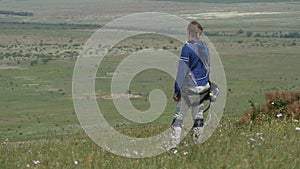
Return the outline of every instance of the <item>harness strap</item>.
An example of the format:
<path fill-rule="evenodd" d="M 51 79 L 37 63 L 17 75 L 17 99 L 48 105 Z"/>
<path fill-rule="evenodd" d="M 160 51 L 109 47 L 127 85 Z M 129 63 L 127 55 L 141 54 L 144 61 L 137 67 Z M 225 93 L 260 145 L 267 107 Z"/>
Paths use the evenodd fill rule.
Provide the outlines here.
<path fill-rule="evenodd" d="M 200 48 L 197 44 L 195 40 L 189 40 L 191 41 L 187 41 L 187 43 L 192 43 L 190 44 L 196 45 L 197 49 L 198 49 L 198 53 L 199 59 L 196 63 L 196 64 L 191 67 L 191 72 L 195 67 L 196 69 L 196 67 L 201 60 L 203 64 L 207 71 L 207 75 L 205 77 L 207 76 L 210 71 L 210 66 L 209 66 L 207 58 L 206 59 L 203 53 L 202 55 L 202 52 Z M 211 100 L 209 99 L 208 98 L 209 102 L 207 108 L 203 110 L 203 112 L 207 112 L 209 109 L 211 105 Z M 208 90 L 208 93 L 211 87 L 211 84 L 209 80 L 210 86 L 210 87 Z M 195 80 L 197 80 L 196 78 Z"/>

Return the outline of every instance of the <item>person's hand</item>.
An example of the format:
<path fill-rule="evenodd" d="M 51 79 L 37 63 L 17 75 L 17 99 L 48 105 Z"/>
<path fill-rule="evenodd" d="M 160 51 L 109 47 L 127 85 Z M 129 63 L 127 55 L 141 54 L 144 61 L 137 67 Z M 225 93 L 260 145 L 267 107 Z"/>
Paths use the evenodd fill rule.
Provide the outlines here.
<path fill-rule="evenodd" d="M 179 97 L 180 98 L 178 94 L 176 93 L 174 93 L 173 98 L 174 101 L 179 101 Z"/>

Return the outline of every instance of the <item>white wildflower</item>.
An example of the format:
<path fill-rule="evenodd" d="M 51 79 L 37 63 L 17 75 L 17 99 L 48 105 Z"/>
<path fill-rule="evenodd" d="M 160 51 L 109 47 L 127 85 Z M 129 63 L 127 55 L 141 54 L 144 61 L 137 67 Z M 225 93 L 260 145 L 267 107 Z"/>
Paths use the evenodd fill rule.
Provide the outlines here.
<path fill-rule="evenodd" d="M 138 155 L 138 151 L 134 150 L 133 153 L 136 155 Z"/>
<path fill-rule="evenodd" d="M 78 165 L 78 161 L 76 160 L 74 160 L 74 164 L 77 165 Z"/>
<path fill-rule="evenodd" d="M 279 118 L 283 116 L 280 112 L 279 114 L 276 115 L 277 118 Z"/>
<path fill-rule="evenodd" d="M 255 142 L 256 140 L 254 138 L 250 138 L 250 142 L 251 141 Z"/>
<path fill-rule="evenodd" d="M 29 168 L 30 168 L 30 164 L 27 164 L 26 167 Z"/>
<path fill-rule="evenodd" d="M 36 165 L 40 164 L 40 161 L 38 160 L 33 160 L 33 163 Z"/>
<path fill-rule="evenodd" d="M 188 151 L 184 151 L 183 154 L 183 155 L 187 155 L 188 153 Z"/>
<path fill-rule="evenodd" d="M 296 127 L 295 129 L 296 131 L 300 131 L 300 127 Z"/>
<path fill-rule="evenodd" d="M 258 137 L 263 141 L 265 140 L 262 136 Z"/>
<path fill-rule="evenodd" d="M 190 145 L 185 141 L 184 140 L 183 144 L 186 148 L 187 147 Z"/>
<path fill-rule="evenodd" d="M 256 133 L 257 136 L 264 134 L 262 133 Z"/>
<path fill-rule="evenodd" d="M 7 137 L 2 143 L 3 144 L 7 144 L 9 141 Z"/>

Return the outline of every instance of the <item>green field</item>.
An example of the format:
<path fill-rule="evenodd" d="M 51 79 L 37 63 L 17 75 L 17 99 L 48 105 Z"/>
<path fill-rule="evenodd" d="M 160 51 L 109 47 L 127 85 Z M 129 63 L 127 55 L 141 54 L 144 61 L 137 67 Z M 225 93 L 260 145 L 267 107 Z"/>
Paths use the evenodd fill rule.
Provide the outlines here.
<path fill-rule="evenodd" d="M 300 168 L 300 147 L 299 132 L 294 129 L 300 126 L 299 122 L 283 121 L 279 122 L 275 119 L 263 124 L 240 124 L 239 120 L 251 106 L 248 101 L 252 101 L 257 105 L 265 104 L 265 92 L 288 91 L 300 92 L 299 65 L 300 61 L 299 12 L 299 3 L 264 3 L 256 10 L 257 4 L 207 4 L 171 2 L 159 2 L 159 7 L 152 1 L 137 1 L 119 2 L 124 7 L 119 10 L 114 6 L 118 3 L 106 1 L 101 2 L 90 0 L 88 5 L 80 1 L 63 1 L 57 4 L 35 0 L 19 1 L 15 4 L 4 0 L 0 1 L 0 11 L 16 11 L 9 13 L 18 14 L 22 11 L 32 12 L 33 16 L 4 15 L 0 13 L 0 168 L 113 168 L 163 168 L 167 169 L 180 168 L 296 168 Z M 91 141 L 81 128 L 74 109 L 72 97 L 72 79 L 74 66 L 79 53 L 87 39 L 100 27 L 113 19 L 132 12 L 149 11 L 163 12 L 168 7 L 166 11 L 190 20 L 194 17 L 206 26 L 205 32 L 216 48 L 223 63 L 227 80 L 227 100 L 223 118 L 211 138 L 202 144 L 194 146 L 191 142 L 191 135 L 185 138 L 178 153 L 167 152 L 155 157 L 136 159 L 121 157 L 107 152 Z M 133 137 L 149 137 L 160 133 L 170 126 L 175 105 L 172 99 L 174 79 L 164 72 L 152 69 L 139 73 L 132 81 L 128 90 L 132 94 L 140 97 L 130 99 L 137 110 L 144 111 L 150 107 L 148 96 L 153 89 L 159 88 L 166 94 L 168 102 L 162 115 L 156 121 L 146 124 L 137 124 L 122 117 L 113 105 L 110 94 L 112 75 L 119 63 L 131 53 L 144 49 L 164 49 L 179 55 L 182 43 L 161 35 L 143 34 L 126 39 L 118 44 L 106 55 L 97 72 L 95 83 L 95 91 L 98 104 L 107 121 L 119 132 Z M 205 10 L 206 15 L 197 15 Z M 225 18 L 220 17 L 222 12 L 226 14 Z M 99 9 L 95 8 L 99 4 Z"/>

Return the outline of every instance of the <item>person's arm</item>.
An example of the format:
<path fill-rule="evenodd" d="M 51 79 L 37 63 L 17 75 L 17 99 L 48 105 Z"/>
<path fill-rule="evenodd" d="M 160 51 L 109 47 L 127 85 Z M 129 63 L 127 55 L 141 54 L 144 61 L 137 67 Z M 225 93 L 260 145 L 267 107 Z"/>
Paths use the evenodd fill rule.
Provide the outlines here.
<path fill-rule="evenodd" d="M 187 46 L 185 46 L 182 48 L 181 55 L 179 61 L 177 74 L 176 78 L 175 87 L 174 97 L 173 98 L 177 95 L 178 97 L 179 98 L 181 94 L 181 89 L 185 80 L 187 73 L 189 69 L 188 64 L 189 66 L 189 51 Z M 176 100 L 175 98 L 174 100 Z"/>

